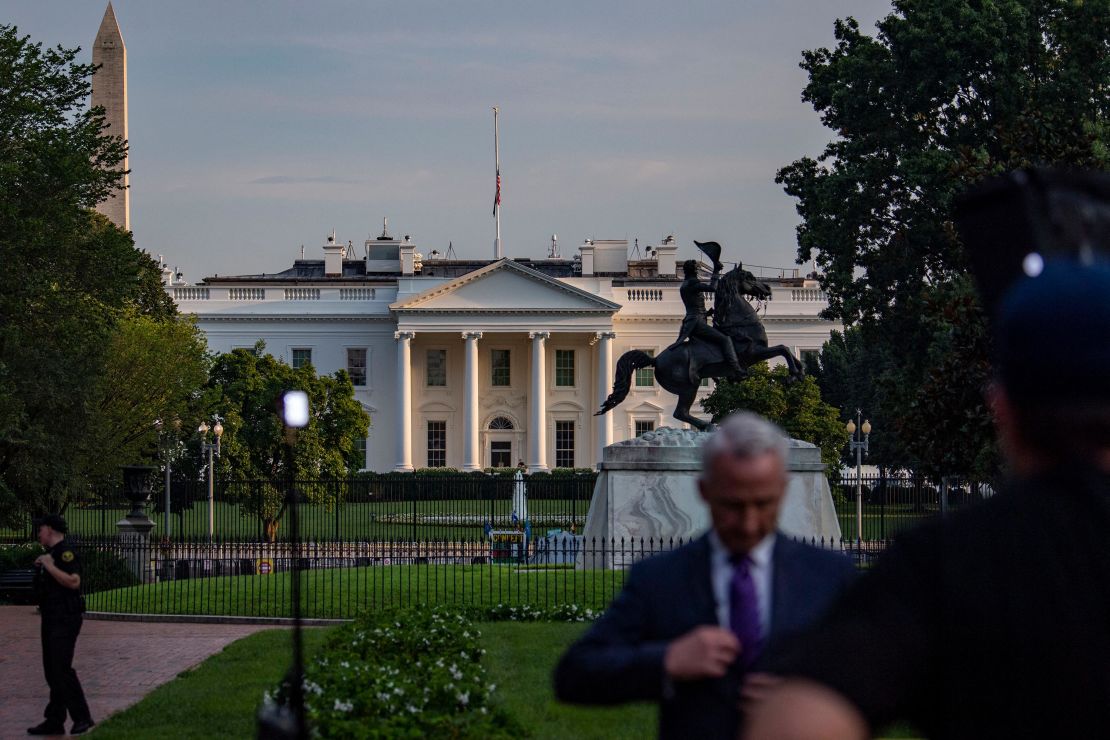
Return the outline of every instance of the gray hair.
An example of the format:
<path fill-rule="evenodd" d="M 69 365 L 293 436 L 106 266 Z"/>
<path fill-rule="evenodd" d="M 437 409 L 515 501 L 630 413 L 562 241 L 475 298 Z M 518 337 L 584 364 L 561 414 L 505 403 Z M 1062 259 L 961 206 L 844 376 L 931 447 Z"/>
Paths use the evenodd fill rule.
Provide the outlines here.
<path fill-rule="evenodd" d="M 746 411 L 738 411 L 728 416 L 719 424 L 717 429 L 702 446 L 703 476 L 708 471 L 717 455 L 728 454 L 742 458 L 752 458 L 767 453 L 776 453 L 785 465 L 789 447 L 789 439 L 778 426 L 759 415 Z"/>

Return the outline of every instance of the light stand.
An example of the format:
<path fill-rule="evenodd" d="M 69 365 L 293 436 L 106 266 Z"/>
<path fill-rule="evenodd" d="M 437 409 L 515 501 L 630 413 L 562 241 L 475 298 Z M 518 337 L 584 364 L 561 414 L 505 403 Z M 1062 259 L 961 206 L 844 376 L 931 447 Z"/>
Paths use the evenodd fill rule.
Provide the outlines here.
<path fill-rule="evenodd" d="M 258 716 L 257 740 L 307 740 L 308 736 L 303 693 L 304 674 L 301 617 L 301 583 L 298 505 L 295 490 L 294 452 L 297 430 L 308 425 L 309 417 L 308 397 L 304 391 L 285 391 L 279 401 L 279 411 L 285 426 L 286 494 L 290 520 L 291 553 L 293 558 L 291 591 L 293 624 L 293 662 L 286 680 L 289 687 L 289 705 L 264 706 Z"/>
<path fill-rule="evenodd" d="M 220 448 L 221 438 L 224 430 L 221 423 L 217 420 L 211 430 L 215 437 L 215 443 L 210 443 L 206 440 L 209 429 L 208 423 L 202 422 L 198 428 L 198 432 L 202 437 L 201 447 L 202 455 L 208 453 L 208 510 L 209 520 L 208 535 L 210 545 L 214 540 L 215 509 L 214 504 L 214 457 L 220 456 Z"/>
<path fill-rule="evenodd" d="M 857 423 L 862 418 L 861 410 L 857 408 L 856 421 L 849 420 L 845 427 L 850 436 L 850 451 L 856 452 L 856 515 L 857 537 L 857 549 L 862 551 L 862 535 L 863 521 L 862 498 L 862 456 L 868 452 L 869 444 L 869 436 L 872 429 L 870 422 L 863 419 L 857 430 Z"/>

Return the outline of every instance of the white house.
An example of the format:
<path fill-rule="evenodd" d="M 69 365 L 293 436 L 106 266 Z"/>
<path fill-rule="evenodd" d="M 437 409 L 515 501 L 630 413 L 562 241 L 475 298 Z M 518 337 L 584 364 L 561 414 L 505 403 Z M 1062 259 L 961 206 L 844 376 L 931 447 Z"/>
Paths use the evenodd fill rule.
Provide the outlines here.
<path fill-rule="evenodd" d="M 361 254 L 329 237 L 322 260 L 300 259 L 282 273 L 208 278 L 198 285 L 184 285 L 167 275 L 167 289 L 183 313 L 195 315 L 213 351 L 224 352 L 265 340 L 267 351 L 296 366 L 309 361 L 320 374 L 346 368 L 373 423 L 366 436 L 365 467 L 379 472 L 442 465 L 468 470 L 526 462 L 530 471 L 597 465 L 603 447 L 669 423 L 676 399 L 656 385 L 650 369 L 637 371 L 628 399 L 605 417 L 592 416 L 611 389 L 615 362 L 625 350 L 638 349 L 658 353 L 676 340 L 682 315 L 674 239 L 648 249 L 648 259 L 629 260 L 627 240 L 586 241 L 572 259 L 463 260 L 422 257 L 408 238 L 394 239 L 385 234 L 366 241 Z M 770 344 L 784 344 L 797 356 L 817 351 L 839 324 L 818 318 L 828 302 L 816 282 L 786 269 L 763 277 L 772 287 L 773 296 L 761 309 Z"/>

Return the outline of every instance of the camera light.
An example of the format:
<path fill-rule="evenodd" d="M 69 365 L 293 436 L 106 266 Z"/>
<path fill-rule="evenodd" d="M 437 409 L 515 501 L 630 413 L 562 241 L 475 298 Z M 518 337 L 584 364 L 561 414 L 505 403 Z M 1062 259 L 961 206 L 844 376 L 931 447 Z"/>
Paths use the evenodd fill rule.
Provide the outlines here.
<path fill-rule="evenodd" d="M 308 425 L 309 419 L 309 400 L 306 392 L 298 390 L 294 390 L 283 393 L 282 415 L 285 425 L 295 428 L 302 428 Z"/>

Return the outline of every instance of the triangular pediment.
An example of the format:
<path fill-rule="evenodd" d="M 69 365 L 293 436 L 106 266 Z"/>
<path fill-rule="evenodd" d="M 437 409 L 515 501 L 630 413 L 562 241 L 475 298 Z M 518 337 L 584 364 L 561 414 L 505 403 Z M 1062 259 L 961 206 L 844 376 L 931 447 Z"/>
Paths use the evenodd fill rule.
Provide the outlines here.
<path fill-rule="evenodd" d="M 620 305 L 601 298 L 508 259 L 502 259 L 485 267 L 390 305 L 391 310 L 400 313 L 470 313 L 487 313 L 554 312 L 611 314 L 619 310 Z"/>

